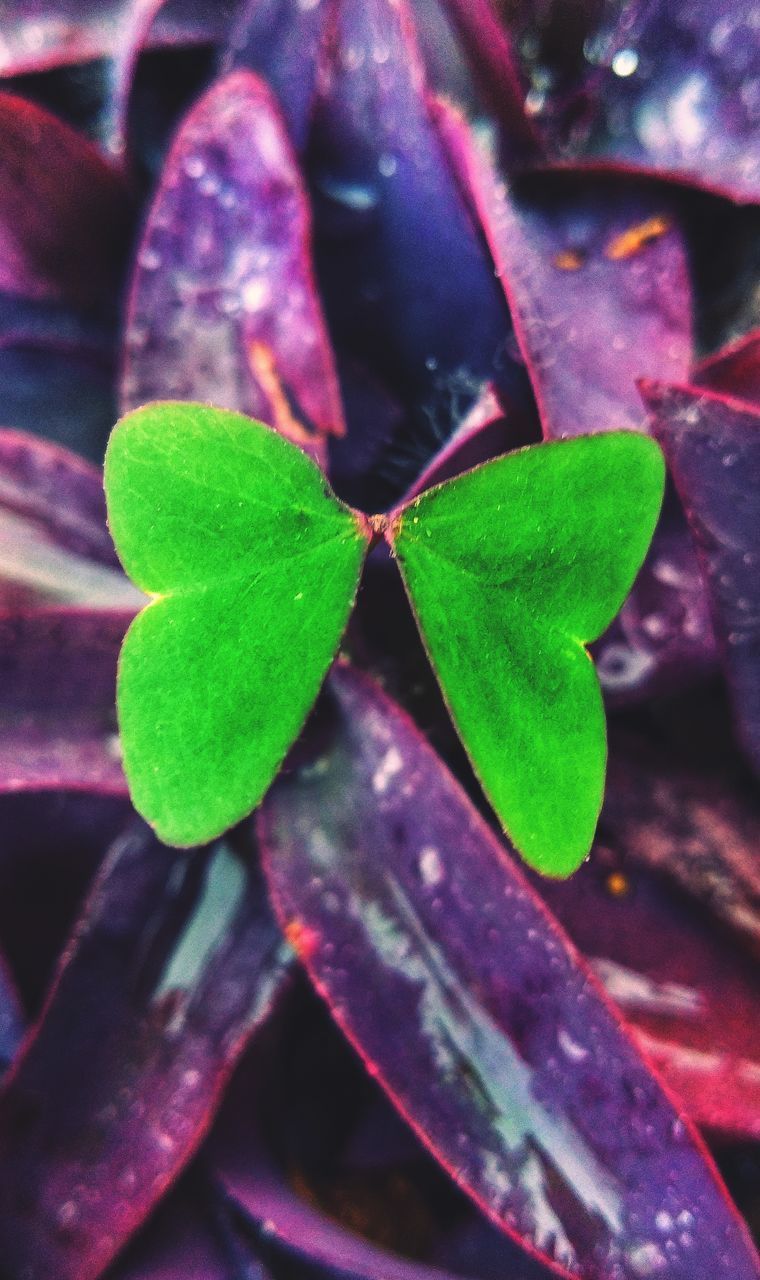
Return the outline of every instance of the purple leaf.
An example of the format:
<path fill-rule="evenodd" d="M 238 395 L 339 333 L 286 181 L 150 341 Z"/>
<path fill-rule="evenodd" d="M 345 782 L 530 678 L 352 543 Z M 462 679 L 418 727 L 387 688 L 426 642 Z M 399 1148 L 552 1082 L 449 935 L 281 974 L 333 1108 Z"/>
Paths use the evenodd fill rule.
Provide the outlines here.
<path fill-rule="evenodd" d="M 0 76 L 15 75 L 116 56 L 121 48 L 125 31 L 142 5 L 140 0 L 44 0 L 6 0 L 3 12 L 3 28 L 0 43 Z M 224 33 L 234 6 L 228 3 L 208 4 L 206 0 L 171 0 L 163 5 L 154 33 L 156 44 L 173 44 L 220 39 Z"/>
<path fill-rule="evenodd" d="M 694 1121 L 719 1132 L 746 1137 L 760 1136 L 760 1016 L 756 997 L 760 951 L 760 881 L 755 854 L 760 833 L 760 809 L 741 793 L 735 780 L 696 768 L 675 768 L 667 755 L 654 751 L 650 739 L 627 741 L 613 736 L 607 797 L 592 861 L 565 883 L 540 882 L 536 887 L 587 958 L 628 1021 L 640 1048 L 653 1060 Z M 716 916 L 724 918 L 754 945 L 754 960 L 725 932 Z"/>
<path fill-rule="evenodd" d="M 699 733 L 687 719 L 682 728 L 683 742 L 666 733 L 660 745 L 648 738 L 617 738 L 613 731 L 604 811 L 604 842 L 628 863 L 666 877 L 730 929 L 743 944 L 760 960 L 760 866 L 755 855 L 760 839 L 760 809 L 753 787 L 738 768 L 735 753 L 726 747 L 725 731 L 711 714 L 705 694 L 693 711 L 700 724 Z M 710 747 L 698 749 L 700 734 Z"/>
<path fill-rule="evenodd" d="M 319 62 L 331 0 L 304 3 L 300 0 L 245 0 L 229 38 L 229 45 L 222 62 L 223 72 L 242 67 L 257 73 L 264 78 L 275 92 L 295 148 L 300 152 L 306 144 L 314 102 Z"/>
<path fill-rule="evenodd" d="M 314 194 L 319 268 L 331 325 L 340 354 L 369 369 L 404 406 L 439 425 L 439 440 L 446 439 L 488 380 L 510 395 L 524 394 L 524 377 L 506 352 L 510 329 L 506 306 L 478 232 L 460 195 L 427 102 L 423 69 L 406 0 L 338 0 L 335 30 L 321 81 L 307 165 Z"/>
<path fill-rule="evenodd" d="M 525 92 L 518 62 L 510 38 L 490 0 L 443 0 L 445 9 L 454 25 L 477 74 L 481 92 L 503 129 L 503 147 L 509 162 L 522 162 L 537 158 L 541 150 L 540 135 L 525 110 Z"/>
<path fill-rule="evenodd" d="M 263 419 L 299 443 L 314 442 L 323 432 L 342 433 L 342 414 L 332 357 L 314 285 L 309 254 L 309 212 L 294 156 L 270 91 L 249 72 L 237 71 L 215 84 L 187 115 L 171 149 L 143 236 L 128 310 L 122 400 L 124 410 L 163 397 L 204 400 Z"/>
<path fill-rule="evenodd" d="M 313 997 L 297 989 L 240 1065 L 205 1151 L 206 1160 L 233 1207 L 242 1213 L 266 1246 L 286 1255 L 294 1266 L 327 1267 L 329 1275 L 366 1280 L 442 1280 L 451 1273 L 490 1280 L 546 1280 L 555 1272 L 525 1255 L 518 1245 L 499 1232 L 448 1180 L 397 1115 Z"/>
<path fill-rule="evenodd" d="M 39 106 L 8 94 L 0 94 L 0 289 L 32 298 L 77 303 L 87 307 L 110 306 L 118 289 L 130 211 L 128 195 L 122 182 L 85 139 Z"/>
<path fill-rule="evenodd" d="M 116 569 L 120 567 L 106 524 L 106 510 L 101 471 L 75 455 L 49 442 L 15 431 L 0 431 L 0 508 L 4 514 L 16 516 L 36 525 L 50 543 L 79 557 Z"/>
<path fill-rule="evenodd" d="M 689 387 L 668 387 L 646 384 L 641 391 L 652 417 L 654 434 L 661 443 L 697 545 L 732 698 L 738 733 L 751 763 L 760 771 L 760 528 L 760 413 L 737 401 Z"/>
<path fill-rule="evenodd" d="M 756 330 L 701 362 L 694 371 L 693 382 L 714 392 L 746 401 L 760 410 L 760 330 Z"/>
<path fill-rule="evenodd" d="M 144 601 L 143 596 L 125 577 L 118 564 L 105 521 L 105 508 L 100 471 L 62 448 L 19 432 L 0 431 L 0 608 L 4 610 L 54 605 L 78 606 L 108 613 L 134 614 Z M 98 624 L 93 618 L 89 634 L 94 635 Z M 115 635 L 113 625 L 103 633 L 106 637 Z"/>
<path fill-rule="evenodd" d="M 38 1027 L 30 1037 L 0 1103 L 0 1138 L 5 1156 L 0 1169 L 0 1243 L 6 1267 L 33 1280 L 93 1280 L 138 1227 L 197 1148 L 210 1123 L 237 1057 L 269 1010 L 286 974 L 290 954 L 271 919 L 249 839 L 236 848 L 227 840 L 193 856 L 162 848 L 142 825 L 116 843 L 96 883 Z"/>
<path fill-rule="evenodd" d="M 704 585 L 693 543 L 681 511 L 667 501 L 647 557 L 630 594 L 612 625 L 592 650 L 601 683 L 609 702 L 621 704 L 642 702 L 653 696 L 668 695 L 692 685 L 713 672 L 717 662 L 716 647 Z"/>
<path fill-rule="evenodd" d="M 755 201 L 760 194 L 760 135 L 757 128 L 760 95 L 757 68 L 760 57 L 760 29 L 751 0 L 725 0 L 717 7 L 713 0 L 635 0 L 609 9 L 615 20 L 610 28 L 599 31 L 586 42 L 592 64 L 586 88 L 597 110 L 593 131 L 583 147 L 587 154 L 607 161 L 628 162 L 665 175 L 685 179 L 739 201 Z"/>
<path fill-rule="evenodd" d="M 135 611 L 99 611 L 91 609 L 49 609 L 0 616 L 0 793 L 64 789 L 127 796 L 116 722 L 116 665 L 120 644 Z"/>
<path fill-rule="evenodd" d="M 327 714 L 332 740 L 308 766 L 277 782 L 259 812 L 267 872 L 281 921 L 319 991 L 327 998 L 336 1019 L 409 1122 L 455 1178 L 494 1220 L 527 1247 L 586 1277 L 635 1279 L 657 1273 L 671 1280 L 758 1277 L 757 1260 L 699 1142 L 648 1070 L 566 939 L 453 779 L 406 717 L 375 687 L 343 667 L 332 676 Z"/>
<path fill-rule="evenodd" d="M 670 379 L 685 376 L 691 360 L 691 296 L 683 238 L 668 196 L 619 179 L 587 178 L 581 183 L 574 174 L 537 176 L 510 193 L 477 150 L 465 123 L 443 106 L 438 113 L 454 164 L 482 223 L 510 307 L 518 339 L 532 379 L 545 435 L 551 438 L 612 429 L 643 429 L 644 421 L 635 380 L 643 375 Z"/>

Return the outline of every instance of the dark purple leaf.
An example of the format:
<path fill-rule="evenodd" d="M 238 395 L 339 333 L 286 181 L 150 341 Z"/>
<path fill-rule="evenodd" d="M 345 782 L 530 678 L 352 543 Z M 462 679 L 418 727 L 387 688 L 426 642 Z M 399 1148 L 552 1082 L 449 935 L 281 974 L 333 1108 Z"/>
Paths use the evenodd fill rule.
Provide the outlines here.
<path fill-rule="evenodd" d="M 125 800 L 89 793 L 69 793 L 58 791 L 9 794 L 0 797 L 0 945 L 7 958 L 27 1016 L 36 1018 L 51 983 L 54 969 L 81 909 L 83 899 L 107 848 L 124 829 L 134 812 Z"/>
<path fill-rule="evenodd" d="M 245 1058 L 232 1083 L 206 1149 L 206 1160 L 232 1205 L 243 1213 L 266 1249 L 288 1256 L 292 1265 L 325 1267 L 329 1275 L 377 1280 L 445 1280 L 440 1271 L 487 1280 L 546 1280 L 554 1272 L 531 1258 L 493 1226 L 446 1177 L 394 1111 L 315 999 L 298 988 Z"/>
<path fill-rule="evenodd" d="M 405 496 L 404 502 L 431 487 L 524 444 L 533 443 L 536 430 L 528 415 L 521 415 L 511 406 L 504 409 L 493 386 L 487 384 L 475 404 L 451 437 L 429 462 Z"/>
<path fill-rule="evenodd" d="M 76 303 L 91 307 L 111 306 L 118 289 L 130 209 L 126 187 L 86 140 L 39 106 L 8 94 L 0 94 L 0 289 L 32 298 Z"/>
<path fill-rule="evenodd" d="M 116 722 L 116 665 L 119 647 L 135 611 L 99 611 L 91 609 L 43 609 L 0 616 L 0 793 L 64 789 L 122 796 L 127 794 Z"/>
<path fill-rule="evenodd" d="M 134 614 L 144 601 L 144 596 L 128 581 L 118 565 L 106 527 L 100 473 L 76 456 L 47 442 L 15 432 L 0 432 L 0 608 L 4 611 L 32 606 L 69 605 L 98 611 Z"/>
<path fill-rule="evenodd" d="M 9 1065 L 13 1062 L 22 1039 L 24 1022 L 23 1016 L 18 995 L 5 959 L 0 955 L 0 1075 L 4 1074 Z"/>
<path fill-rule="evenodd" d="M 444 6 L 455 26 L 478 77 L 479 86 L 487 103 L 502 125 L 504 157 L 509 163 L 537 157 L 541 150 L 540 136 L 525 110 L 525 92 L 518 62 L 510 38 L 490 0 L 443 0 Z"/>
<path fill-rule="evenodd" d="M 332 739 L 315 761 L 277 782 L 259 814 L 268 874 L 282 924 L 335 1017 L 409 1122 L 458 1181 L 504 1230 L 584 1277 L 636 1279 L 649 1273 L 686 1280 L 758 1277 L 758 1262 L 698 1140 L 650 1073 L 562 933 L 459 787 L 406 717 L 375 687 L 343 667 L 331 679 L 328 709 Z"/>
<path fill-rule="evenodd" d="M 338 0 L 336 27 L 321 81 L 307 166 L 314 192 L 318 259 L 328 314 L 339 352 L 373 373 L 408 412 L 436 423 L 439 444 L 457 426 L 486 381 L 493 381 L 511 396 L 525 394 L 524 377 L 506 351 L 511 329 L 507 309 L 479 234 L 462 200 L 428 107 L 422 65 L 406 0 Z M 361 435 L 360 420 L 350 428 Z"/>
<path fill-rule="evenodd" d="M 592 860 L 567 882 L 539 882 L 536 887 L 587 958 L 632 1027 L 639 1046 L 653 1060 L 694 1121 L 716 1131 L 747 1137 L 760 1136 L 760 1015 L 756 995 L 760 981 L 760 872 L 755 854 L 760 836 L 760 810 L 730 776 L 674 765 L 666 752 L 653 749 L 650 738 L 628 741 L 613 736 L 606 803 Z M 752 943 L 755 959 L 719 924 L 721 916 Z"/>
<path fill-rule="evenodd" d="M 18 517 L 38 527 L 50 543 L 77 556 L 118 570 L 119 564 L 106 524 L 106 510 L 101 471 L 75 455 L 49 442 L 15 431 L 0 431 L 0 508 L 4 515 Z"/>
<path fill-rule="evenodd" d="M 700 721 L 699 732 L 686 721 L 682 729 L 683 742 L 666 733 L 660 742 L 652 740 L 656 735 L 626 739 L 612 734 L 602 840 L 628 863 L 667 877 L 721 921 L 760 959 L 760 865 L 755 854 L 760 843 L 760 806 L 751 780 L 743 776 L 732 750 L 727 748 L 725 731 L 710 714 L 708 697 L 704 693 L 694 710 L 694 719 Z M 700 736 L 710 747 L 700 746 Z"/>
<path fill-rule="evenodd" d="M 613 429 L 643 429 L 644 422 L 635 379 L 645 376 L 678 378 L 686 375 L 691 359 L 691 297 L 684 242 L 671 203 L 665 194 L 619 179 L 578 179 L 578 175 L 544 175 L 511 190 L 499 180 L 476 148 L 465 123 L 442 106 L 438 116 L 455 166 L 481 220 L 513 317 L 515 328 L 533 383 L 545 435 L 552 438 Z"/>
<path fill-rule="evenodd" d="M 117 55 L 122 45 L 125 31 L 141 6 L 141 0 L 20 0 L 6 0 L 3 12 L 3 26 L 0 44 L 0 76 L 18 75 Z M 156 43 L 169 44 L 222 39 L 235 5 L 218 0 L 212 6 L 205 0 L 165 0 L 154 33 Z"/>
<path fill-rule="evenodd" d="M 717 662 L 716 647 L 705 589 L 692 540 L 681 511 L 667 501 L 647 557 L 630 594 L 613 624 L 593 648 L 598 674 L 609 701 L 622 704 L 641 702 L 653 696 L 672 693 L 692 685 L 713 671 Z"/>
<path fill-rule="evenodd" d="M 630 0 L 626 4 L 607 7 L 614 21 L 587 40 L 586 51 L 592 65 L 588 71 L 586 91 L 595 105 L 595 124 L 583 147 L 587 155 L 630 163 L 670 176 L 692 181 L 736 200 L 753 201 L 760 195 L 760 83 L 756 72 L 760 58 L 760 28 L 752 0 L 671 0 Z"/>
<path fill-rule="evenodd" d="M 222 62 L 223 72 L 242 67 L 261 75 L 275 91 L 294 146 L 300 152 L 306 144 L 314 103 L 319 59 L 332 0 L 251 0 L 245 0 L 230 36 L 228 49 Z"/>
<path fill-rule="evenodd" d="M 113 847 L 92 893 L 36 1032 L 30 1037 L 0 1103 L 0 1141 L 5 1155 L 0 1170 L 0 1243 L 5 1267 L 29 1280 L 95 1280 L 177 1176 L 204 1136 L 239 1053 L 268 1012 L 286 973 L 290 954 L 271 919 L 249 838 L 236 847 L 227 840 L 193 856 L 165 849 L 140 825 Z"/>
<path fill-rule="evenodd" d="M 226 1256 L 212 1224 L 208 1203 L 193 1189 L 182 1186 L 166 1201 L 122 1257 L 107 1274 L 109 1280 L 243 1280 L 241 1275 Z M 252 1273 L 245 1280 L 255 1280 Z"/>
<path fill-rule="evenodd" d="M 187 116 L 174 143 L 142 238 L 128 311 L 122 402 L 124 410 L 154 399 L 171 398 L 207 400 L 263 419 L 300 443 L 312 442 L 323 432 L 341 433 L 343 426 L 337 380 L 312 275 L 309 253 L 309 213 L 296 162 L 269 89 L 249 72 L 237 71 L 216 83 Z"/>
<path fill-rule="evenodd" d="M 694 371 L 694 383 L 711 391 L 746 401 L 760 409 L 760 331 L 756 330 L 700 363 Z"/>
<path fill-rule="evenodd" d="M 665 387 L 648 384 L 641 389 L 652 418 L 652 428 L 664 451 L 698 548 L 731 693 L 739 736 L 754 767 L 760 771 L 760 414 L 737 401 L 689 387 Z"/>
<path fill-rule="evenodd" d="M 0 295 L 0 383 L 2 387 L 1 428 L 15 427 L 56 441 L 100 463 L 107 437 L 117 415 L 114 395 L 115 325 L 111 320 L 87 315 L 67 307 L 4 293 Z"/>

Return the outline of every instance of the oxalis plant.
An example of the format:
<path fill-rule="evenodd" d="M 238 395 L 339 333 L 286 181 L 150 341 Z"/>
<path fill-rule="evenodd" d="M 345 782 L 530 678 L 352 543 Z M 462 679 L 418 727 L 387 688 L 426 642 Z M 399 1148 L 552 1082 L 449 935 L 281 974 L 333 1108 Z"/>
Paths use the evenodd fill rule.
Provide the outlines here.
<path fill-rule="evenodd" d="M 0 40 L 0 1280 L 751 1280 L 757 1280 L 760 1165 L 760 798 L 760 383 L 758 23 L 752 0 L 218 0 L 3 1 Z"/>
<path fill-rule="evenodd" d="M 104 465 L 109 524 L 122 564 L 135 584 L 154 598 L 130 626 L 119 660 L 118 707 L 125 768 L 134 804 L 168 845 L 197 846 L 219 835 L 258 805 L 302 727 L 341 641 L 369 545 L 383 537 L 393 552 L 437 679 L 472 765 L 505 832 L 528 863 L 546 875 L 568 876 L 589 853 L 603 797 L 606 739 L 602 697 L 587 646 L 607 628 L 627 595 L 649 545 L 663 498 L 664 462 L 656 442 L 629 432 L 528 447 L 450 480 L 384 515 L 365 516 L 337 500 L 320 469 L 295 446 L 258 421 L 200 404 L 161 403 L 145 406 L 122 419 L 111 436 Z"/>

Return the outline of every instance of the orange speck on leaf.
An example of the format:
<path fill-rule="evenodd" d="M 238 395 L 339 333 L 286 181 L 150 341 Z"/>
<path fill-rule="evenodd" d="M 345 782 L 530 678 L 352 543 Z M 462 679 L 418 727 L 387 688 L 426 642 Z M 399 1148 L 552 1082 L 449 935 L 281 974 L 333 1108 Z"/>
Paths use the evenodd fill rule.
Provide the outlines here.
<path fill-rule="evenodd" d="M 656 215 L 627 229 L 613 238 L 606 247 L 605 254 L 608 259 L 617 261 L 626 259 L 636 254 L 645 247 L 665 234 L 672 227 L 669 219 L 662 215 Z"/>
<path fill-rule="evenodd" d="M 582 255 L 577 250 L 563 250 L 555 255 L 554 260 L 554 265 L 561 270 L 566 271 L 574 271 L 581 268 L 584 260 Z"/>
<path fill-rule="evenodd" d="M 622 872 L 617 871 L 612 873 L 607 877 L 606 885 L 608 892 L 614 897 L 623 897 L 628 893 L 630 886 L 628 879 Z"/>
<path fill-rule="evenodd" d="M 294 918 L 286 924 L 284 931 L 286 939 L 299 958 L 308 959 L 314 952 L 319 940 L 318 933 L 298 919 Z"/>

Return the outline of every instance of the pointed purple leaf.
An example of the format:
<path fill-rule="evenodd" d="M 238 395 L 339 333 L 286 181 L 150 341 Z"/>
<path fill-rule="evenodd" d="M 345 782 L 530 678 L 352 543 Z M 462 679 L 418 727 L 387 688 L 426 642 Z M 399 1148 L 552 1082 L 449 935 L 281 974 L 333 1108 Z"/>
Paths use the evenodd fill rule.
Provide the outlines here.
<path fill-rule="evenodd" d="M 477 150 L 467 125 L 447 108 L 439 108 L 440 123 L 461 180 L 482 223 L 512 313 L 515 329 L 534 387 L 545 435 L 549 438 L 616 429 L 644 429 L 644 420 L 635 381 L 640 376 L 679 378 L 685 376 L 691 360 L 691 297 L 685 247 L 672 204 L 666 195 L 621 180 L 585 179 L 569 174 L 537 177 L 511 192 Z"/>
<path fill-rule="evenodd" d="M 186 117 L 172 146 L 142 239 L 128 308 L 121 404 L 125 410 L 150 400 L 171 397 L 209 401 L 263 419 L 299 443 L 313 442 L 324 433 L 342 433 L 343 423 L 336 376 L 311 269 L 309 212 L 297 165 L 271 92 L 248 71 L 236 71 L 213 85 Z"/>
<path fill-rule="evenodd" d="M 107 611 L 91 609 L 48 609 L 0 615 L 0 793 L 65 789 L 127 796 L 116 719 L 116 664 L 121 643 L 134 611 Z"/>
<path fill-rule="evenodd" d="M 316 92 L 318 68 L 327 22 L 334 0 L 308 0 L 245 0 L 229 38 L 228 48 L 222 62 L 223 73 L 236 68 L 247 68 L 264 78 L 276 94 L 294 146 L 299 153 L 306 144 Z"/>
<path fill-rule="evenodd" d="M 700 1143 L 649 1071 L 568 941 L 454 780 L 409 720 L 375 687 L 343 666 L 332 677 L 327 709 L 329 744 L 311 764 L 277 782 L 259 812 L 267 873 L 281 921 L 334 1016 L 413 1127 L 459 1183 L 503 1229 L 554 1262 L 592 1279 L 660 1274 L 668 1280 L 709 1280 L 760 1276 L 759 1263 Z"/>
<path fill-rule="evenodd" d="M 693 379 L 695 384 L 736 399 L 744 400 L 760 409 L 760 330 L 756 330 L 701 362 L 694 371 Z"/>
<path fill-rule="evenodd" d="M 118 289 L 130 212 L 128 193 L 122 182 L 84 138 L 41 107 L 9 94 L 0 94 L 0 289 L 32 298 L 79 303 L 86 307 L 111 306 Z"/>
<path fill-rule="evenodd" d="M 646 385 L 641 390 L 652 417 L 652 429 L 662 446 L 684 507 L 699 553 L 731 693 L 738 732 L 751 764 L 760 772 L 760 413 L 739 402 L 692 387 Z"/>
<path fill-rule="evenodd" d="M 142 825 L 118 842 L 105 862 L 36 1031 L 31 1034 L 0 1102 L 0 1243 L 6 1267 L 33 1280 L 93 1280 L 140 1225 L 197 1148 L 210 1123 L 239 1054 L 269 1010 L 286 974 L 290 955 L 270 915 L 249 838 L 236 847 L 226 840 L 193 857 L 161 847 Z"/>
<path fill-rule="evenodd" d="M 457 31 L 478 78 L 479 87 L 487 103 L 502 125 L 504 157 L 511 162 L 521 162 L 538 157 L 542 149 L 540 135 L 525 109 L 526 94 L 519 64 L 510 38 L 491 0 L 443 0 L 444 7 Z"/>
<path fill-rule="evenodd" d="M 424 73 L 407 0 L 338 0 L 336 24 L 321 82 L 307 164 L 315 202 L 318 259 L 329 318 L 341 354 L 370 369 L 404 405 L 440 422 L 440 440 L 448 437 L 486 381 L 494 381 L 511 395 L 524 389 L 524 376 L 507 353 L 510 326 L 507 309 L 483 244 L 452 175 L 426 99 Z"/>

